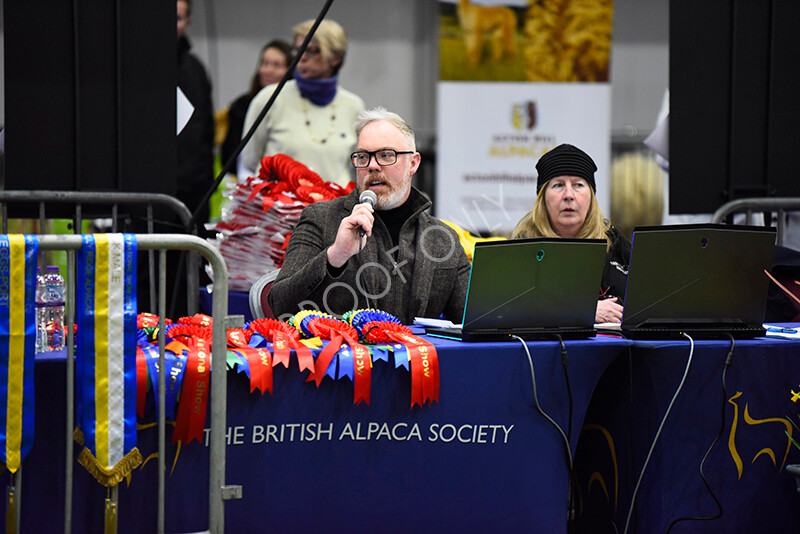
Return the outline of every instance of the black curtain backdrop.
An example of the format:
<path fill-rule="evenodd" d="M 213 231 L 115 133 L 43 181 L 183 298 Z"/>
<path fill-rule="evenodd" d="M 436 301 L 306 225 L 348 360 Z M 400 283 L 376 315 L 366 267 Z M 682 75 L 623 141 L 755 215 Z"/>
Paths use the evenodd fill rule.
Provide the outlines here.
<path fill-rule="evenodd" d="M 749 197 L 779 197 L 800 196 L 800 99 L 797 95 L 800 79 L 797 61 L 800 56 L 800 42 L 794 36 L 800 23 L 800 3 L 795 0 L 670 0 L 670 209 L 673 214 L 692 213 L 711 213 L 727 201 Z"/>
<path fill-rule="evenodd" d="M 41 190 L 154 192 L 175 195 L 176 38 L 174 5 L 160 0 L 115 1 L 75 0 L 70 2 L 13 0 L 4 3 L 6 144 L 5 189 L 10 190 Z M 31 217 L 30 206 L 10 206 L 11 217 Z M 62 214 L 57 207 L 48 207 L 48 217 L 71 217 L 72 209 L 64 205 Z"/>

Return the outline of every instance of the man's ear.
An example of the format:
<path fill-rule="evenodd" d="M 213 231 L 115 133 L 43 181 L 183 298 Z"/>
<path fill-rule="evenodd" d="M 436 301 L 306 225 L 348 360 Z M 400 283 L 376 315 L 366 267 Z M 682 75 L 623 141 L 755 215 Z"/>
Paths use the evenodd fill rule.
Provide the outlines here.
<path fill-rule="evenodd" d="M 421 156 L 419 152 L 415 152 L 412 156 L 412 160 L 411 169 L 410 175 L 414 175 L 418 169 L 420 165 L 421 161 Z"/>

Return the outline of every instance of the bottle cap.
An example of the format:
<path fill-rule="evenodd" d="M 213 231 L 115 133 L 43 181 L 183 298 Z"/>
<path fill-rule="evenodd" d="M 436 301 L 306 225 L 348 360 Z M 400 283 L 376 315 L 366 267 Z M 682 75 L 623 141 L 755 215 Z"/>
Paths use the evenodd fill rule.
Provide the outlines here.
<path fill-rule="evenodd" d="M 47 271 L 51 273 L 60 271 L 59 270 L 59 267 L 54 265 L 50 265 L 46 267 Z"/>

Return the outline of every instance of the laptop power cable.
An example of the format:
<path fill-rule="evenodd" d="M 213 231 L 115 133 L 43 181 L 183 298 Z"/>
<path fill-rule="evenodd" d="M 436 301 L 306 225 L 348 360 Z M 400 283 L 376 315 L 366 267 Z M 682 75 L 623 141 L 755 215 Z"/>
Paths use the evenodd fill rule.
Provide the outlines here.
<path fill-rule="evenodd" d="M 705 476 L 704 469 L 704 464 L 711 451 L 724 433 L 726 420 L 725 411 L 727 399 L 726 373 L 732 362 L 735 345 L 735 339 L 732 334 L 727 334 L 730 338 L 731 343 L 722 372 L 722 395 L 721 418 L 721 425 L 718 433 L 714 439 L 700 462 L 699 473 L 702 481 L 707 490 L 717 506 L 718 512 L 713 516 L 688 516 L 677 518 L 671 522 L 665 534 L 669 534 L 673 527 L 678 523 L 682 521 L 709 521 L 721 518 L 723 511 L 721 503 L 713 491 Z"/>
<path fill-rule="evenodd" d="M 690 368 L 693 356 L 694 348 L 694 339 L 686 333 L 681 334 L 688 339 L 690 343 L 690 349 L 686 366 L 683 375 L 662 419 L 643 465 L 633 492 L 624 530 L 622 534 L 627 534 L 629 527 L 631 516 L 635 506 L 637 494 L 645 472 L 663 428 L 671 410 L 684 384 Z"/>

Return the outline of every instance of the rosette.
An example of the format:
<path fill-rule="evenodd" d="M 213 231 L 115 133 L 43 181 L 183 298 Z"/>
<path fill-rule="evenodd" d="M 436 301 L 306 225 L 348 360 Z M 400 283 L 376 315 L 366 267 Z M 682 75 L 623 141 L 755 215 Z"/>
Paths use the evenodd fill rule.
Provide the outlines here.
<path fill-rule="evenodd" d="M 298 162 L 294 162 L 296 163 L 287 173 L 285 177 L 289 184 L 296 190 L 301 187 L 306 186 L 312 187 L 324 184 L 322 178 L 316 173 L 303 164 Z"/>
<path fill-rule="evenodd" d="M 272 176 L 276 179 L 282 181 L 287 181 L 292 168 L 299 165 L 305 166 L 305 165 L 284 154 L 277 154 L 272 157 Z"/>
<path fill-rule="evenodd" d="M 258 177 L 264 179 L 270 179 L 272 171 L 272 156 L 266 156 L 261 159 L 261 165 L 260 165 Z"/>
<path fill-rule="evenodd" d="M 157 315 L 145 312 L 137 314 L 137 328 L 142 329 L 152 327 L 157 327 L 159 324 L 159 318 Z M 171 321 L 167 319 L 167 324 L 171 323 Z"/>
<path fill-rule="evenodd" d="M 362 336 L 367 342 L 376 344 L 379 343 L 393 343 L 397 340 L 390 336 L 389 333 L 400 333 L 412 335 L 412 332 L 410 328 L 399 323 L 375 321 L 371 321 L 363 325 Z"/>
<path fill-rule="evenodd" d="M 213 319 L 209 316 L 201 313 L 197 313 L 190 317 L 182 317 L 178 319 L 177 324 L 186 324 L 197 325 L 210 328 L 213 327 Z"/>
<path fill-rule="evenodd" d="M 166 330 L 166 336 L 173 340 L 181 342 L 188 345 L 188 339 L 193 338 L 211 341 L 212 337 L 212 328 L 203 326 L 196 324 L 180 323 L 169 326 Z"/>
<path fill-rule="evenodd" d="M 438 357 L 434 346 L 421 338 L 412 334 L 410 329 L 402 324 L 397 318 L 381 310 L 365 309 L 354 312 L 348 317 L 351 323 L 361 334 L 363 338 L 372 343 L 400 343 L 405 347 L 408 353 L 412 378 L 411 406 L 418 404 L 423 405 L 428 401 L 438 401 L 439 391 L 439 370 Z"/>
<path fill-rule="evenodd" d="M 349 323 L 353 325 L 361 336 L 365 334 L 364 325 L 370 322 L 376 322 L 402 324 L 398 318 L 384 311 L 375 309 L 368 308 L 359 310 L 345 314 Z"/>
<path fill-rule="evenodd" d="M 307 184 L 309 185 L 301 185 L 296 189 L 295 193 L 299 199 L 307 203 L 312 203 L 330 200 L 337 198 L 339 195 L 335 193 L 328 188 L 321 184 L 315 185 Z"/>
<path fill-rule="evenodd" d="M 358 333 L 352 325 L 331 317 L 311 317 L 306 326 L 315 336 L 330 340 L 317 357 L 315 371 L 315 381 L 318 387 L 324 375 L 333 360 L 334 355 L 338 354 L 343 342 L 347 343 L 352 350 L 353 363 L 354 403 L 358 404 L 363 401 L 369 404 L 371 389 L 371 361 L 368 349 L 358 342 Z"/>
<path fill-rule="evenodd" d="M 274 351 L 272 365 L 275 366 L 281 363 L 287 368 L 289 367 L 290 348 L 294 349 L 297 356 L 300 371 L 309 370 L 313 375 L 314 371 L 313 357 L 309 348 L 299 342 L 299 331 L 288 324 L 274 319 L 258 319 L 251 322 L 248 326 L 249 330 L 257 332 L 264 337 L 267 341 L 272 342 Z"/>
<path fill-rule="evenodd" d="M 308 316 L 303 321 L 302 327 L 305 334 L 308 329 L 310 336 L 319 337 L 325 339 L 332 339 L 333 335 L 340 334 L 347 343 L 355 342 L 358 338 L 358 333 L 353 326 L 343 321 L 327 316 Z"/>
<path fill-rule="evenodd" d="M 228 347 L 247 347 L 253 332 L 242 328 L 232 328 L 227 330 L 227 343 Z"/>

